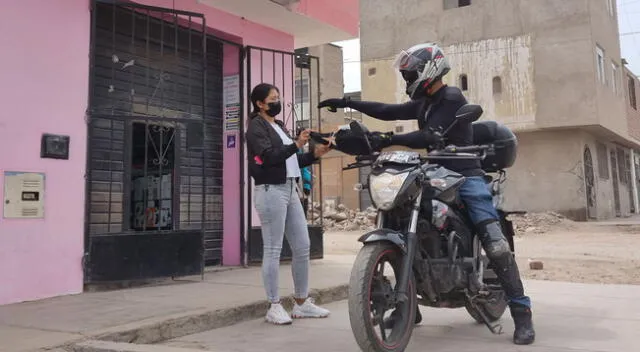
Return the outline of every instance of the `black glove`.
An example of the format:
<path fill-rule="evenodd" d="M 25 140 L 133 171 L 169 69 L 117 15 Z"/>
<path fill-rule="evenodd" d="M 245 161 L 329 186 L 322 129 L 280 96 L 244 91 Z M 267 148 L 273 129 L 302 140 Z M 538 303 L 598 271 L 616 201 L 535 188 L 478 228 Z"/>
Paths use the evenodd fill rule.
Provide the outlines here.
<path fill-rule="evenodd" d="M 427 142 L 427 143 L 430 147 L 434 147 L 439 145 L 443 143 L 444 139 L 440 132 L 428 132 L 426 133 L 425 134 L 425 138 Z"/>
<path fill-rule="evenodd" d="M 347 107 L 350 100 L 350 98 L 346 97 L 342 97 L 344 98 L 336 98 L 328 99 L 324 100 L 318 104 L 318 108 L 320 109 L 326 107 L 327 107 L 329 111 L 334 112 L 336 112 L 338 108 L 343 108 Z"/>
<path fill-rule="evenodd" d="M 378 152 L 385 148 L 391 146 L 391 138 L 393 134 L 392 132 L 383 133 L 381 132 L 371 132 L 368 137 L 371 147 L 373 152 Z"/>

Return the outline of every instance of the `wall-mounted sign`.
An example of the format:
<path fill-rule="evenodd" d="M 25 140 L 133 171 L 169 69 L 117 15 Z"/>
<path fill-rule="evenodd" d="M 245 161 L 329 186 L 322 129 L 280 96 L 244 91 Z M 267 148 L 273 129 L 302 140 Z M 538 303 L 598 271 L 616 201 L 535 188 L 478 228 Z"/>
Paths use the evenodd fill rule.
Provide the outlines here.
<path fill-rule="evenodd" d="M 223 91 L 224 117 L 225 121 L 224 128 L 226 132 L 239 130 L 240 104 L 240 82 L 239 75 L 230 75 L 223 78 Z"/>
<path fill-rule="evenodd" d="M 39 173 L 17 172 L 5 171 L 4 176 L 4 218 L 23 219 L 31 219 L 44 218 L 44 203 L 45 173 Z"/>
<path fill-rule="evenodd" d="M 235 149 L 236 147 L 236 135 L 227 135 L 227 149 Z"/>

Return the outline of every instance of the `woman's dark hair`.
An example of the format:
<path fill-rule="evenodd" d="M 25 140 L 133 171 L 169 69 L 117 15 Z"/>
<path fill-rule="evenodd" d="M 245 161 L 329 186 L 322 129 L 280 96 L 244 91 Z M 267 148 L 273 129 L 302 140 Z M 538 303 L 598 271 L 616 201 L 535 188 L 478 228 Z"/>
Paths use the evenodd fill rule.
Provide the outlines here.
<path fill-rule="evenodd" d="M 275 85 L 265 83 L 261 83 L 254 87 L 251 93 L 250 99 L 254 110 L 250 113 L 249 118 L 251 119 L 259 115 L 260 109 L 257 104 L 257 102 L 265 100 L 270 94 L 271 90 L 275 89 L 279 94 L 279 90 Z"/>

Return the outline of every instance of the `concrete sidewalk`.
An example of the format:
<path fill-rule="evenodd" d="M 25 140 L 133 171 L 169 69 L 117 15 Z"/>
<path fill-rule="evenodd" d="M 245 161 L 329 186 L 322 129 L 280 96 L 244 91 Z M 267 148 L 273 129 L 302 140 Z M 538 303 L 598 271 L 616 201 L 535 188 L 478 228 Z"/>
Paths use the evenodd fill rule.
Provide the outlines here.
<path fill-rule="evenodd" d="M 261 271 L 259 266 L 207 273 L 202 281 L 199 276 L 179 279 L 170 283 L 139 288 L 67 296 L 0 307 L 0 351 L 14 352 L 46 350 L 91 338 L 125 342 L 151 343 L 208 330 L 248 319 L 260 317 L 266 312 L 265 294 L 262 285 Z M 316 296 L 319 302 L 330 302 L 346 298 L 346 288 L 354 255 L 328 255 L 322 260 L 312 261 L 311 274 L 312 295 Z M 293 284 L 289 265 L 282 265 L 280 272 L 281 296 L 286 297 L 293 293 Z"/>
<path fill-rule="evenodd" d="M 615 352 L 638 351 L 637 336 L 640 329 L 640 305 L 636 299 L 640 294 L 640 286 L 583 284 L 541 281 L 526 281 L 525 286 L 533 298 L 534 322 L 537 332 L 536 343 L 530 346 L 517 346 L 511 343 L 513 324 L 508 312 L 503 317 L 504 335 L 493 335 L 484 325 L 476 324 L 464 309 L 440 309 L 421 307 L 423 321 L 414 331 L 407 352 L 579 352 Z M 155 345 L 139 351 L 127 350 L 133 352 L 195 352 L 199 351 L 234 352 L 265 351 L 296 352 L 302 349 L 306 352 L 345 351 L 359 351 L 350 327 L 347 302 L 342 300 L 325 306 L 332 311 L 328 319 L 296 320 L 290 327 L 277 327 L 266 323 L 260 319 L 167 341 L 160 345 L 177 349 L 162 351 Z"/>

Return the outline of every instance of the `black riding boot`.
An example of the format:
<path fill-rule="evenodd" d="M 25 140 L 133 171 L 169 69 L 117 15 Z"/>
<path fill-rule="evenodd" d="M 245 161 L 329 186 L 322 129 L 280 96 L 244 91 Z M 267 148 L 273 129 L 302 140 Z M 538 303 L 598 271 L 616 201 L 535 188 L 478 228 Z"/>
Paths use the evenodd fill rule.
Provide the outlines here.
<path fill-rule="evenodd" d="M 508 243 L 502 232 L 499 222 L 491 222 L 485 226 L 485 235 L 482 239 L 483 245 L 487 254 L 492 263 L 497 277 L 506 294 L 511 300 L 509 305 L 515 326 L 513 342 L 519 345 L 527 345 L 533 343 L 535 339 L 535 331 L 533 326 L 529 298 L 524 295 L 524 290 L 517 264 L 514 258 Z"/>
<path fill-rule="evenodd" d="M 514 344 L 521 345 L 528 345 L 533 343 L 535 339 L 535 332 L 532 321 L 532 313 L 530 308 L 517 303 L 511 303 L 509 306 L 513 320 L 514 320 L 515 329 L 513 339 Z"/>

